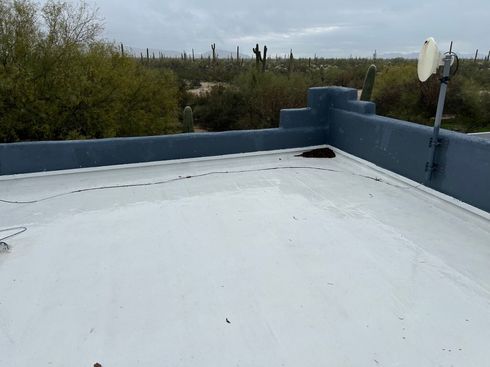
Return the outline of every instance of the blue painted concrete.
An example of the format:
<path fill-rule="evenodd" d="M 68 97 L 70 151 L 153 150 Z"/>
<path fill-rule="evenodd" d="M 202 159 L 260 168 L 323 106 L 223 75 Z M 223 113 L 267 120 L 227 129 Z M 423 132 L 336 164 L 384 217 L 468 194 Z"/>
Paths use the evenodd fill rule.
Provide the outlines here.
<path fill-rule="evenodd" d="M 374 106 L 370 103 L 356 101 L 356 96 L 349 90 L 336 88 L 326 91 L 330 105 L 328 116 L 329 126 L 327 140 L 328 144 L 371 162 L 379 166 L 421 183 L 424 181 L 426 164 L 428 156 L 429 140 L 432 136 L 432 128 L 408 122 L 380 116 L 374 114 Z M 490 142 L 473 136 L 442 129 L 440 134 L 441 144 L 436 153 L 436 162 L 439 167 L 434 173 L 431 181 L 428 186 L 481 209 L 490 212 Z"/>
<path fill-rule="evenodd" d="M 283 128 L 245 131 L 233 131 L 213 133 L 195 133 L 159 136 L 71 141 L 41 142 L 33 142 L 6 144 L 0 144 L 0 171 L 1 175 L 113 165 L 197 157 L 282 149 L 324 144 L 326 139 L 325 129 L 321 127 L 314 127 L 306 126 L 302 128 Z"/>
<path fill-rule="evenodd" d="M 161 136 L 75 141 L 0 144 L 0 175 L 122 164 L 239 153 L 329 144 L 399 174 L 419 182 L 424 180 L 429 141 L 433 130 L 429 127 L 376 115 L 374 103 L 357 101 L 357 91 L 349 88 L 326 87 L 322 88 L 311 88 L 308 92 L 308 104 L 306 108 L 281 110 L 280 115 L 280 127 L 275 129 L 183 134 Z M 442 143 L 435 158 L 440 167 L 434 174 L 429 186 L 477 207 L 490 212 L 490 141 L 473 136 L 445 130 L 441 130 Z"/>

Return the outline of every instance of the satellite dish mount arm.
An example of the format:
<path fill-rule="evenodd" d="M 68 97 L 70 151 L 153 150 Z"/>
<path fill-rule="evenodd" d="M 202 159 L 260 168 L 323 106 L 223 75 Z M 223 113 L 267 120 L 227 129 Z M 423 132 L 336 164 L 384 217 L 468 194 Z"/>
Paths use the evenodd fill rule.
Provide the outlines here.
<path fill-rule="evenodd" d="M 437 168 L 437 163 L 435 162 L 436 148 L 440 145 L 439 134 L 444 108 L 445 98 L 446 98 L 447 86 L 450 79 L 450 73 L 451 65 L 454 55 L 452 50 L 445 55 L 443 61 L 444 65 L 443 70 L 443 75 L 440 81 L 440 89 L 437 108 L 434 126 L 433 130 L 433 134 L 429 142 L 429 156 L 425 169 L 426 173 L 425 182 L 427 185 L 431 180 L 432 174 Z"/>

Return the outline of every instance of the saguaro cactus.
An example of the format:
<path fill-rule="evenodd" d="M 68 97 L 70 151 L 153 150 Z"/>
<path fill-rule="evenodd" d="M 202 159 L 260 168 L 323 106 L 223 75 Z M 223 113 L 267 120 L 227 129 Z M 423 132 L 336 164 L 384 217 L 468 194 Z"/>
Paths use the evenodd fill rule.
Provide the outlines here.
<path fill-rule="evenodd" d="M 263 53 L 262 66 L 262 72 L 265 72 L 266 68 L 267 54 L 267 50 L 268 50 L 266 45 L 264 45 Z"/>
<path fill-rule="evenodd" d="M 371 65 L 368 70 L 366 74 L 360 98 L 360 100 L 365 101 L 370 101 L 372 96 L 372 92 L 374 87 L 376 72 L 376 67 L 375 65 Z"/>
<path fill-rule="evenodd" d="M 216 46 L 214 42 L 211 46 L 212 52 L 212 61 L 215 62 L 216 62 Z"/>
<path fill-rule="evenodd" d="M 293 53 L 291 48 L 289 57 L 288 72 L 288 77 L 289 79 L 293 71 L 293 62 L 294 58 Z"/>
<path fill-rule="evenodd" d="M 194 132 L 193 123 L 193 112 L 191 107 L 187 105 L 184 109 L 183 114 L 183 132 L 186 133 Z"/>
<path fill-rule="evenodd" d="M 256 60 L 256 64 L 257 70 L 261 61 L 261 52 L 257 43 L 256 46 L 256 47 L 252 49 L 253 53 L 255 54 Z"/>
<path fill-rule="evenodd" d="M 267 46 L 264 45 L 263 53 L 263 57 L 262 55 L 258 44 L 256 44 L 256 47 L 252 49 L 256 57 L 256 66 L 258 70 L 259 68 L 259 66 L 262 62 L 262 71 L 264 72 L 266 68 L 267 52 Z"/>

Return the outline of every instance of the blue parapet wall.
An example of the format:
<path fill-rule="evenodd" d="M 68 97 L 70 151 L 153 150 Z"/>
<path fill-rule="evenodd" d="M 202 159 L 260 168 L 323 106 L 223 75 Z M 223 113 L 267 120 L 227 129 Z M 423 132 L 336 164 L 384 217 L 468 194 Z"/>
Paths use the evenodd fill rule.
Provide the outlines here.
<path fill-rule="evenodd" d="M 428 158 L 429 142 L 433 131 L 431 127 L 380 116 L 374 114 L 374 104 L 357 101 L 353 91 L 335 88 L 325 91 L 330 105 L 327 119 L 329 124 L 327 143 L 349 153 L 364 159 L 384 168 L 420 183 L 424 182 L 425 174 L 425 166 Z M 441 129 L 440 135 L 441 143 L 436 152 L 436 161 L 438 168 L 433 174 L 431 181 L 427 186 L 486 211 L 490 212 L 490 141 L 473 136 Z"/>
<path fill-rule="evenodd" d="M 270 150 L 328 144 L 418 182 L 422 182 L 425 176 L 425 165 L 428 155 L 428 144 L 433 130 L 429 127 L 376 115 L 374 103 L 357 101 L 357 90 L 338 87 L 309 88 L 307 108 L 289 109 L 280 111 L 280 127 L 274 129 L 182 134 L 162 136 L 55 142 L 36 142 L 0 144 L 0 175 L 69 169 L 207 156 Z M 490 212 L 490 141 L 441 129 L 442 143 L 437 152 L 436 162 L 440 165 L 428 186 L 479 208 Z"/>
<path fill-rule="evenodd" d="M 213 133 L 195 133 L 145 137 L 123 138 L 71 141 L 58 141 L 0 144 L 0 171 L 1 175 L 93 167 L 199 157 L 300 147 L 325 144 L 326 137 L 325 128 L 309 127 L 300 128 L 283 128 L 243 131 L 232 131 Z"/>

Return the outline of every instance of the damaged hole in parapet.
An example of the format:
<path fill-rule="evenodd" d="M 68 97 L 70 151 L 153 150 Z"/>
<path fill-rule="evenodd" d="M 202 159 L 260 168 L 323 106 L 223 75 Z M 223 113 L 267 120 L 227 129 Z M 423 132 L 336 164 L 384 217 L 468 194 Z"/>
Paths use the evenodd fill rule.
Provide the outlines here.
<path fill-rule="evenodd" d="M 311 158 L 334 158 L 336 157 L 335 153 L 332 149 L 328 148 L 318 148 L 320 149 L 316 149 L 304 152 L 298 155 L 296 156 L 298 157 Z"/>

